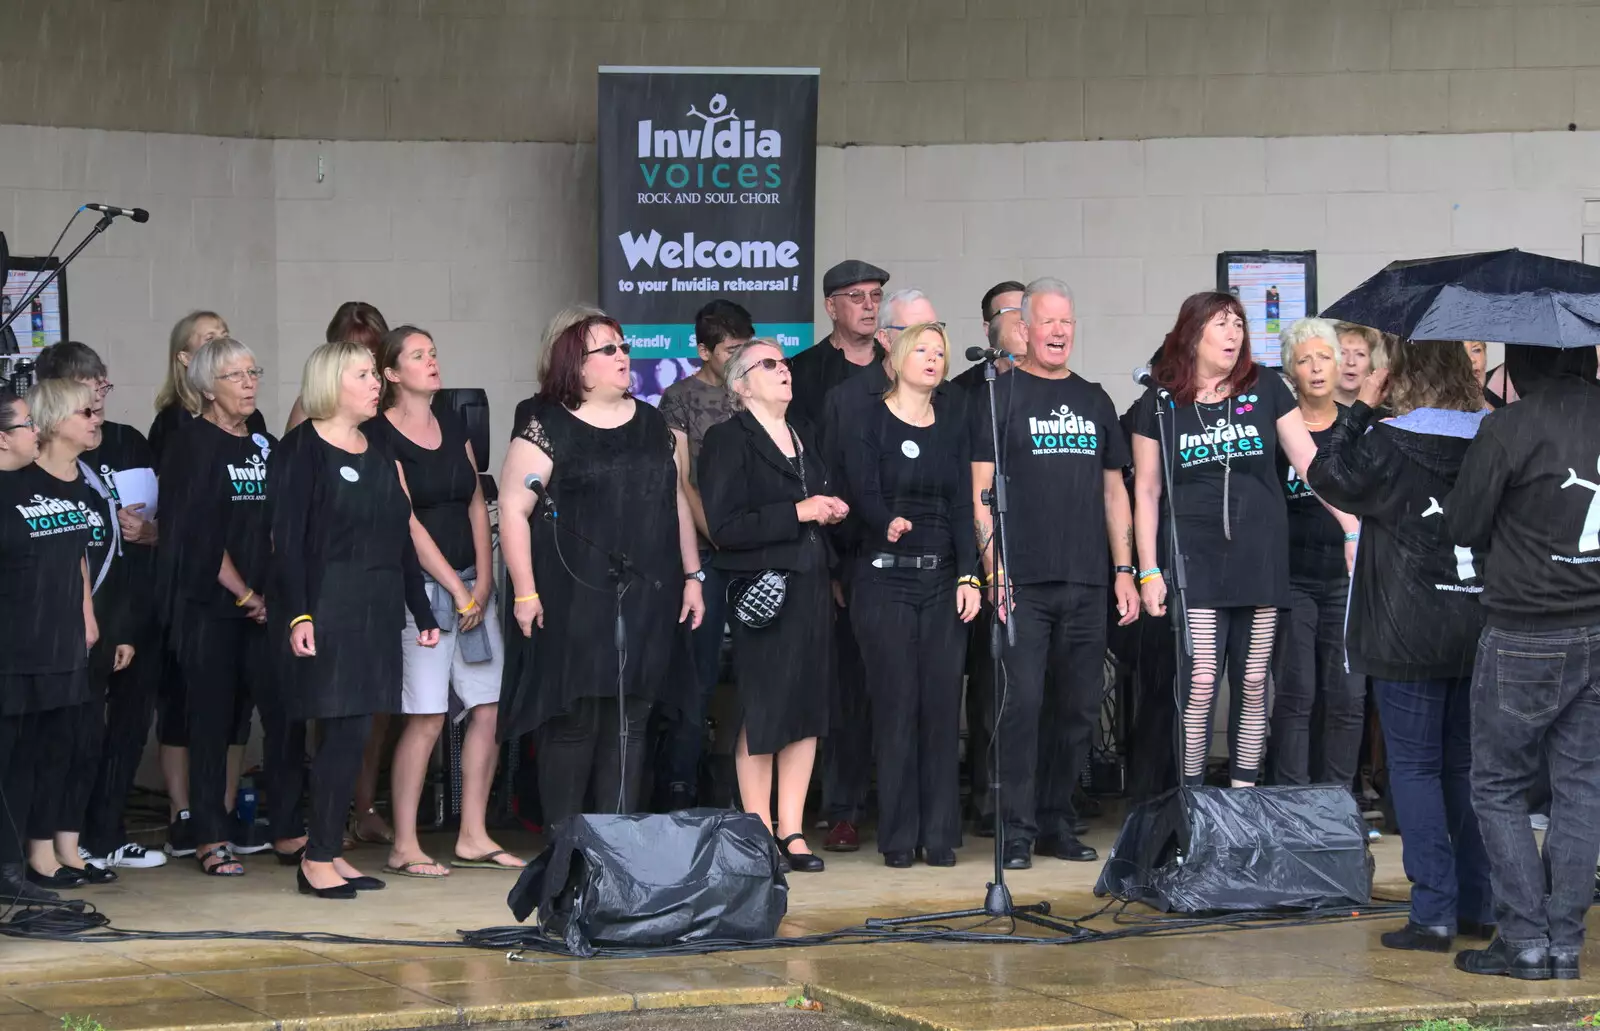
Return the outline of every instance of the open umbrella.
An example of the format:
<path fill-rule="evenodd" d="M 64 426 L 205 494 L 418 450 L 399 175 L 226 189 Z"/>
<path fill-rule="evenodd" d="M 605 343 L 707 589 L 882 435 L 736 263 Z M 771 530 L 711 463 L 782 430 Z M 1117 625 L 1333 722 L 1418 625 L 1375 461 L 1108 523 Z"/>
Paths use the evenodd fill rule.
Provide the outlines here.
<path fill-rule="evenodd" d="M 1600 267 L 1517 250 L 1508 250 L 1394 262 L 1322 311 L 1323 317 L 1364 325 L 1412 340 L 1486 340 L 1563 348 L 1600 347 Z"/>

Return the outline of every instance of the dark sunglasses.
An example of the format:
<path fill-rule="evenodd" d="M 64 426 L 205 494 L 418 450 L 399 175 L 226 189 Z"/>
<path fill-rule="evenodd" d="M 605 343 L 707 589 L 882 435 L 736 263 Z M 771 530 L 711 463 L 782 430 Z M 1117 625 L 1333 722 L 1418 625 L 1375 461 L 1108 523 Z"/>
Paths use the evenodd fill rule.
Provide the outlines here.
<path fill-rule="evenodd" d="M 600 354 L 607 356 L 614 356 L 619 350 L 625 355 L 630 353 L 631 349 L 631 344 L 625 342 L 621 343 L 610 343 L 594 349 L 589 349 L 584 352 L 585 356 Z"/>
<path fill-rule="evenodd" d="M 755 366 L 767 371 L 774 371 L 780 367 L 788 367 L 788 360 L 766 357 L 758 360 L 755 364 Z"/>
<path fill-rule="evenodd" d="M 92 419 L 100 412 L 92 407 L 87 407 L 83 409 L 74 410 L 73 414 L 81 415 L 87 419 Z"/>

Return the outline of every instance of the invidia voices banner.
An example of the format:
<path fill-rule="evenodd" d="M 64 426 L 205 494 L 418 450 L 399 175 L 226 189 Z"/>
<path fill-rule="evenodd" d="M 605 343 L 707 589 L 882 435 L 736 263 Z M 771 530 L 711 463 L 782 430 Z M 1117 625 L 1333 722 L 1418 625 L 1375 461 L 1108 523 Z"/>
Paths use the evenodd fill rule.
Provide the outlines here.
<path fill-rule="evenodd" d="M 600 304 L 621 323 L 633 358 L 635 395 L 654 404 L 666 386 L 698 367 L 693 325 L 696 310 L 718 296 L 738 302 L 751 311 L 758 335 L 776 338 L 790 355 L 812 342 L 818 69 L 600 67 L 598 153 L 600 180 Z"/>

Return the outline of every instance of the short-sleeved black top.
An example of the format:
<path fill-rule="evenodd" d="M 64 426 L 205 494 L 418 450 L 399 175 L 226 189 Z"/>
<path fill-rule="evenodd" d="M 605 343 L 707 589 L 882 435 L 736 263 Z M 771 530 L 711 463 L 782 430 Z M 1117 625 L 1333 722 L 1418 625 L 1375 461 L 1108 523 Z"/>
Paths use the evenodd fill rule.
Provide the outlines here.
<path fill-rule="evenodd" d="M 361 426 L 363 431 L 382 442 L 394 455 L 403 469 L 414 513 L 452 568 L 459 571 L 475 566 L 476 554 L 468 509 L 478 485 L 477 472 L 466 456 L 467 435 L 464 426 L 452 411 L 434 410 L 441 432 L 441 445 L 434 449 L 425 448 L 406 437 L 382 413 Z"/>

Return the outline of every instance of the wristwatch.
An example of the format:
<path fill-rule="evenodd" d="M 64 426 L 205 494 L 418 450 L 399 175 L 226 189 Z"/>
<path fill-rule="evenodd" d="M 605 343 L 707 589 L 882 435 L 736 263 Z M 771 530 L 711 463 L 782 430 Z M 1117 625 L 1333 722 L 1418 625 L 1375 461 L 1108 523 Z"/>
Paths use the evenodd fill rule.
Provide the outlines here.
<path fill-rule="evenodd" d="M 706 579 L 706 575 L 703 569 L 698 569 L 692 572 L 685 573 L 685 581 L 692 580 L 703 583 Z"/>
<path fill-rule="evenodd" d="M 1126 565 L 1118 565 L 1114 567 L 1114 572 L 1117 574 L 1121 574 L 1136 575 L 1137 571 L 1134 567 Z"/>

